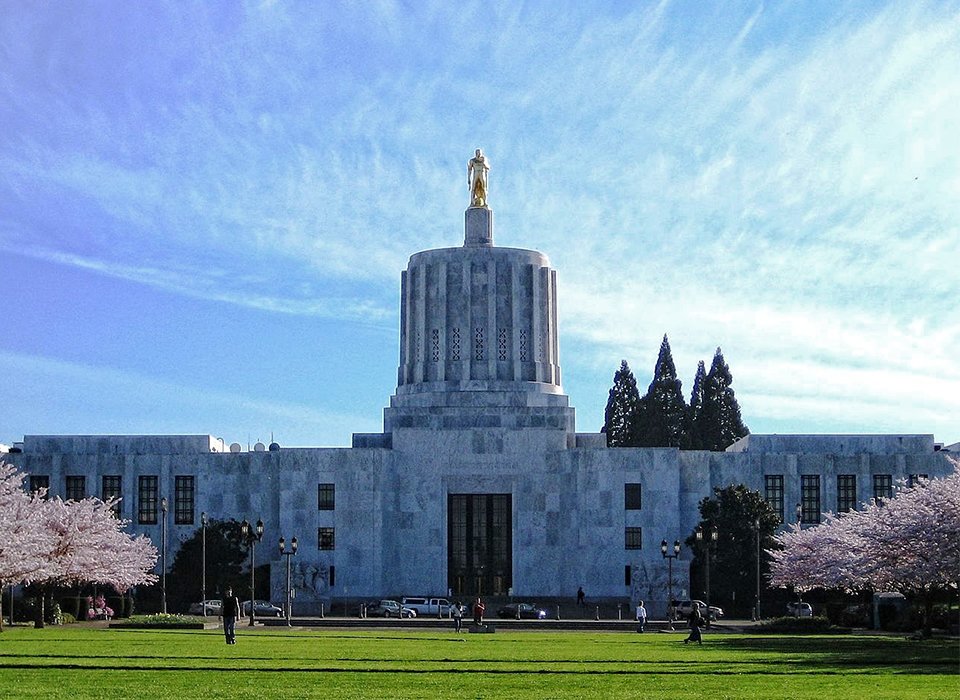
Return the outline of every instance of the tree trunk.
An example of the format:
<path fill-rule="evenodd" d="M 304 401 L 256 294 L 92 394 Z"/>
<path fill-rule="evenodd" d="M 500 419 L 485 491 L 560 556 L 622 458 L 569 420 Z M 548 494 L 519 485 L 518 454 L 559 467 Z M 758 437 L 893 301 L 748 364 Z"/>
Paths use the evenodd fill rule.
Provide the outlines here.
<path fill-rule="evenodd" d="M 38 603 L 36 607 L 35 626 L 36 629 L 41 629 L 45 627 L 45 603 L 48 593 L 48 587 L 45 585 L 40 586 L 40 594 L 38 597 Z"/>
<path fill-rule="evenodd" d="M 926 639 L 932 636 L 932 616 L 933 596 L 931 592 L 927 592 L 924 596 L 923 602 L 924 606 L 923 625 L 923 635 Z"/>

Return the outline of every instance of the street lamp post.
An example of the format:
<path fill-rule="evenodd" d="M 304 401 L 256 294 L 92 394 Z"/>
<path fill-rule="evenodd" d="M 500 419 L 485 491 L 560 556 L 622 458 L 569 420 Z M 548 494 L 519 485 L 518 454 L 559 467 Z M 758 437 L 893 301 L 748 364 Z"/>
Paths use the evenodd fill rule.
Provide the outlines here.
<path fill-rule="evenodd" d="M 760 609 L 761 574 L 760 558 L 761 554 L 760 543 L 760 526 L 761 522 L 759 517 L 756 517 L 754 523 L 756 542 L 756 583 L 755 606 L 755 611 L 754 615 L 756 620 L 761 620 Z"/>
<path fill-rule="evenodd" d="M 249 626 L 254 626 L 255 622 L 255 549 L 256 543 L 262 540 L 264 525 L 261 519 L 258 519 L 255 528 L 252 529 L 250 524 L 245 518 L 241 524 L 241 531 L 242 537 L 248 546 L 251 554 L 250 575 L 250 603 Z"/>
<path fill-rule="evenodd" d="M 285 541 L 282 536 L 279 540 L 279 548 L 280 554 L 286 558 L 286 613 L 287 625 L 291 626 L 291 570 L 290 557 L 297 554 L 298 542 L 296 537 L 292 537 L 290 550 L 286 552 L 285 545 Z"/>
<path fill-rule="evenodd" d="M 167 614 L 166 582 L 167 560 L 167 524 L 168 502 L 167 497 L 162 497 L 161 502 L 162 519 L 161 523 L 162 559 L 161 563 L 162 567 L 161 578 L 161 613 Z"/>
<path fill-rule="evenodd" d="M 668 543 L 664 538 L 661 542 L 660 546 L 662 557 L 668 560 L 668 604 L 667 609 L 668 625 L 668 629 L 673 630 L 672 591 L 673 580 L 672 579 L 672 563 L 679 555 L 681 547 L 679 540 L 675 540 L 672 554 L 668 554 Z"/>
<path fill-rule="evenodd" d="M 707 612 L 705 622 L 705 626 L 709 628 L 711 623 L 710 618 L 711 589 L 710 580 L 711 549 L 716 543 L 718 539 L 718 527 L 714 525 L 710 527 L 709 534 L 705 539 L 703 529 L 699 524 L 695 531 L 696 542 L 704 547 L 706 563 L 705 571 L 706 585 L 706 596 Z"/>
<path fill-rule="evenodd" d="M 207 514 L 203 511 L 200 516 L 202 535 L 202 562 L 201 585 L 201 598 L 202 616 L 207 617 L 206 592 L 206 537 L 205 533 L 208 522 Z"/>

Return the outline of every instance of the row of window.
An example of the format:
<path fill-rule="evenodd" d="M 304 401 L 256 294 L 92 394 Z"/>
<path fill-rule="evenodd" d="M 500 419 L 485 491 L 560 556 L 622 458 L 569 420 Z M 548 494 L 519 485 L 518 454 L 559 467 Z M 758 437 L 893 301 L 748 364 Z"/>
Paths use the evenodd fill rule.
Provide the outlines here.
<path fill-rule="evenodd" d="M 159 491 L 159 477 L 154 475 L 145 475 L 138 478 L 137 519 L 138 524 L 157 524 L 160 506 Z M 174 477 L 174 497 L 173 502 L 174 520 L 176 524 L 189 525 L 195 523 L 195 477 L 191 475 L 179 475 Z M 64 494 L 66 500 L 80 500 L 87 497 L 86 477 L 82 475 L 66 475 Z M 122 477 L 118 475 L 103 475 L 101 479 L 100 499 L 105 500 L 122 497 Z M 49 477 L 45 475 L 31 475 L 29 479 L 29 488 L 33 492 L 43 489 L 49 490 Z M 121 503 L 117 502 L 113 509 L 118 518 L 122 515 Z"/>
<path fill-rule="evenodd" d="M 819 523 L 821 515 L 821 494 L 820 475 L 801 475 L 800 489 L 801 497 L 797 514 L 799 521 L 803 524 Z M 857 476 L 850 474 L 836 476 L 836 512 L 848 512 L 857 508 Z M 784 475 L 766 475 L 764 496 L 766 501 L 779 516 L 781 522 L 785 522 L 784 514 Z M 873 495 L 876 499 L 893 497 L 893 479 L 891 474 L 874 474 L 873 479 Z M 909 485 L 913 486 L 920 480 L 928 478 L 926 474 L 911 474 L 909 478 Z"/>

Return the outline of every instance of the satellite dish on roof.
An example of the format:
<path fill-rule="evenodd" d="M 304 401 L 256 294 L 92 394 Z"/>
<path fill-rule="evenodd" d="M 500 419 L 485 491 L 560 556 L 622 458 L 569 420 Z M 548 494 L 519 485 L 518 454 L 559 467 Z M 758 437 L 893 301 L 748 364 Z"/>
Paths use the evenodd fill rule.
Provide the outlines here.
<path fill-rule="evenodd" d="M 266 450 L 266 446 L 261 442 L 258 441 L 254 446 L 254 451 L 257 452 L 263 452 Z"/>
<path fill-rule="evenodd" d="M 234 442 L 233 444 L 232 442 L 229 449 L 231 453 L 237 453 L 241 452 L 241 445 L 238 443 Z"/>
<path fill-rule="evenodd" d="M 280 445 L 276 442 L 271 442 L 269 446 L 268 447 L 268 451 L 272 452 L 276 452 L 280 450 Z"/>

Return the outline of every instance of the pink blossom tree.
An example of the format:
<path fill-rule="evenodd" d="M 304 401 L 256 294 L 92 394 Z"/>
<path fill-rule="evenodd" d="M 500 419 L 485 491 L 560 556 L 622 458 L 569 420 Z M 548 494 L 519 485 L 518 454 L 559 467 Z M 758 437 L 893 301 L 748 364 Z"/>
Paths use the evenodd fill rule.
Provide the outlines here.
<path fill-rule="evenodd" d="M 50 564 L 47 576 L 38 580 L 46 590 L 57 585 L 67 586 L 83 583 L 97 583 L 111 586 L 121 593 L 136 585 L 156 582 L 157 576 L 150 573 L 157 561 L 157 550 L 146 536 L 134 537 L 123 531 L 128 521 L 118 519 L 113 512 L 114 499 L 103 501 L 92 497 L 76 501 L 64 501 L 57 498 L 45 502 L 43 528 L 53 536 L 53 544 L 46 553 Z M 42 604 L 36 625 L 43 626 Z"/>
<path fill-rule="evenodd" d="M 863 510 L 827 517 L 824 523 L 804 530 L 795 525 L 776 538 L 783 549 L 768 551 L 772 561 L 770 582 L 772 586 L 793 587 L 800 592 L 814 588 L 832 588 L 848 591 L 869 590 L 898 592 L 921 601 L 924 606 L 924 631 L 929 634 L 932 602 L 937 591 L 956 590 L 960 584 L 960 461 L 953 473 L 945 478 L 924 481 L 912 487 L 901 486 L 893 498 L 871 502 Z"/>
<path fill-rule="evenodd" d="M 13 586 L 47 578 L 53 570 L 46 555 L 53 545 L 54 535 L 43 527 L 43 493 L 29 494 L 23 490 L 25 475 L 19 472 L 11 465 L 0 462 L 0 596 L 6 584 Z M 0 616 L 0 631 L 2 631 L 2 616 Z"/>

